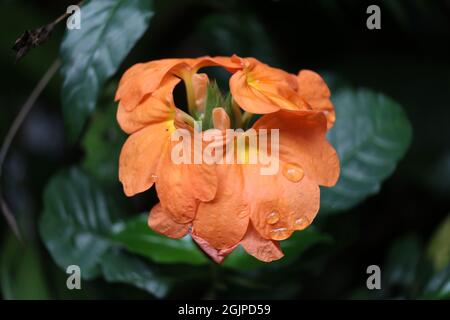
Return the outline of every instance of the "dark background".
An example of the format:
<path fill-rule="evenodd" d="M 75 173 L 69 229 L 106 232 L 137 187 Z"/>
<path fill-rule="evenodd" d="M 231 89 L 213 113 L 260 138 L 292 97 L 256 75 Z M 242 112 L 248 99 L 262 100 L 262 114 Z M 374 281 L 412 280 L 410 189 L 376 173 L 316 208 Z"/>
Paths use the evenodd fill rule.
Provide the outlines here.
<path fill-rule="evenodd" d="M 170 57 L 197 56 L 205 54 L 253 56 L 291 72 L 304 68 L 319 70 L 326 75 L 332 89 L 343 85 L 370 88 L 390 96 L 404 107 L 413 127 L 413 143 L 394 174 L 384 182 L 379 194 L 371 197 L 349 212 L 328 217 L 320 222 L 321 228 L 333 235 L 333 246 L 312 247 L 298 262 L 298 268 L 268 272 L 263 277 L 273 289 L 256 291 L 231 285 L 214 297 L 273 298 L 344 298 L 355 297 L 414 298 L 420 296 L 422 276 L 427 277 L 427 246 L 435 230 L 444 222 L 450 211 L 450 108 L 448 96 L 450 85 L 450 1 L 286 1 L 185 1 L 170 1 L 155 1 L 157 13 L 149 29 L 122 65 L 118 75 L 135 62 Z M 60 77 L 55 77 L 39 99 L 15 139 L 5 164 L 2 184 L 5 196 L 27 237 L 37 246 L 44 273 L 51 278 L 52 274 L 61 274 L 48 281 L 52 298 L 66 298 L 60 287 L 64 285 L 64 273 L 56 267 L 36 234 L 36 224 L 42 208 L 42 191 L 50 176 L 60 168 L 77 162 L 84 154 L 80 147 L 69 144 L 66 138 L 60 108 Z M 10 48 L 23 31 L 46 24 L 62 14 L 72 1 L 4 1 L 0 2 L 1 19 L 0 138 L 4 137 L 14 118 L 36 83 L 57 55 L 64 28 L 57 28 L 48 42 L 32 51 L 18 63 L 14 63 L 14 53 Z M 90 283 L 81 298 L 130 297 L 147 297 L 137 289 L 107 284 L 100 279 Z M 387 270 L 386 289 L 376 293 L 364 291 L 367 265 L 376 264 Z M 381 9 L 381 30 L 367 30 L 366 25 L 368 4 L 378 4 Z M 204 297 L 208 284 L 201 283 L 195 288 L 181 288 L 173 297 Z M 1 235 L 4 243 L 10 232 L 3 218 L 0 222 Z M 136 207 L 149 210 L 149 204 L 136 200 Z M 406 259 L 395 253 L 405 252 Z M 33 287 L 28 295 L 33 298 Z"/>

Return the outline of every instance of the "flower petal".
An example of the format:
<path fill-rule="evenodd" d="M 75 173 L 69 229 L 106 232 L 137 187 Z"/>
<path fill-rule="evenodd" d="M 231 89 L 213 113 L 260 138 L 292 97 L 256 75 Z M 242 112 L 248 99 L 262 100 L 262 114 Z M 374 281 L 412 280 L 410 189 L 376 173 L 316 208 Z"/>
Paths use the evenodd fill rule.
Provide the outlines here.
<path fill-rule="evenodd" d="M 269 240 L 263 238 L 254 228 L 251 223 L 250 223 L 246 234 L 241 242 L 242 247 L 244 248 L 246 252 L 258 259 L 264 262 L 271 262 L 282 258 L 284 255 L 277 241 Z"/>
<path fill-rule="evenodd" d="M 172 217 L 177 223 L 187 223 L 194 219 L 197 209 L 199 201 L 209 201 L 213 199 L 216 193 L 218 183 L 216 173 L 215 167 L 206 163 L 196 164 L 193 163 L 193 145 L 192 140 L 188 140 L 191 145 L 191 157 L 189 163 L 175 163 L 172 158 L 172 149 L 176 144 L 184 142 L 169 142 L 169 148 L 162 156 L 156 180 L 156 189 L 161 203 L 163 207 Z"/>
<path fill-rule="evenodd" d="M 148 220 L 148 224 L 150 228 L 159 233 L 171 238 L 180 238 L 186 235 L 189 230 L 190 224 L 181 224 L 174 221 L 171 217 L 162 207 L 158 202 L 152 209 L 149 216 Z"/>
<path fill-rule="evenodd" d="M 204 112 L 205 107 L 206 95 L 207 87 L 209 83 L 209 80 L 207 74 L 203 73 L 197 74 L 197 73 L 192 76 L 192 82 L 194 89 L 194 93 L 196 105 L 199 112 Z"/>
<path fill-rule="evenodd" d="M 230 90 L 233 97 L 241 108 L 249 112 L 260 114 L 275 112 L 280 109 L 299 110 L 307 109 L 307 105 L 296 92 L 297 87 L 297 83 L 291 74 L 279 69 L 271 67 L 252 58 L 244 59 L 245 69 L 236 72 L 230 79 Z"/>
<path fill-rule="evenodd" d="M 216 198 L 209 202 L 201 202 L 198 207 L 197 214 L 193 222 L 193 234 L 207 241 L 213 247 L 217 249 L 225 249 L 235 246 L 243 237 L 247 229 L 249 221 L 249 207 L 242 194 L 244 179 L 239 165 L 217 165 L 216 170 L 220 183 L 217 188 Z"/>
<path fill-rule="evenodd" d="M 169 72 L 177 67 L 179 68 L 183 66 L 189 69 L 189 65 L 182 59 L 164 59 L 160 60 L 156 60 L 134 66 L 127 71 L 122 78 L 119 84 L 115 99 L 116 101 L 120 100 L 122 104 L 127 111 L 132 111 L 141 101 L 146 95 L 151 94 L 158 89 L 164 79 Z"/>
<path fill-rule="evenodd" d="M 242 71 L 237 71 L 230 79 L 230 90 L 234 99 L 240 107 L 246 111 L 253 113 L 262 114 L 274 112 L 279 110 L 281 108 L 278 106 L 273 104 L 271 100 L 264 96 L 264 95 L 248 85 L 247 80 L 247 75 Z"/>
<path fill-rule="evenodd" d="M 320 193 L 319 186 L 305 175 L 300 181 L 295 182 L 291 181 L 280 172 L 276 175 L 261 175 L 254 165 L 253 168 L 246 170 L 247 181 L 246 191 L 251 194 L 252 199 L 251 212 L 251 221 L 256 230 L 266 239 L 279 240 L 283 240 L 290 237 L 294 230 L 301 230 L 309 226 L 315 217 L 319 209 L 320 201 Z"/>
<path fill-rule="evenodd" d="M 327 118 L 327 123 L 328 129 L 332 127 L 335 121 L 335 114 L 334 107 L 330 99 L 331 94 L 329 89 L 325 82 L 320 75 L 313 71 L 309 70 L 301 70 L 298 74 L 297 78 L 298 84 L 298 91 L 299 95 L 305 99 L 307 103 L 311 106 L 313 110 L 319 110 L 324 111 Z"/>
<path fill-rule="evenodd" d="M 226 109 L 220 108 L 222 107 L 218 107 L 213 109 L 212 113 L 213 125 L 215 129 L 221 130 L 225 130 L 230 128 L 230 124 L 231 122 L 229 117 L 225 110 Z"/>
<path fill-rule="evenodd" d="M 206 57 L 201 57 L 197 59 L 196 63 L 193 65 L 193 69 L 197 70 L 204 67 L 219 66 L 223 67 L 229 71 L 233 73 L 238 70 L 242 69 L 244 67 L 243 60 L 236 56 L 229 57 L 223 56 L 217 56 L 213 57 L 205 56 Z"/>
<path fill-rule="evenodd" d="M 130 134 L 139 130 L 150 124 L 154 123 L 167 121 L 174 118 L 175 106 L 173 100 L 173 89 L 180 81 L 180 79 L 173 76 L 168 76 L 162 83 L 160 88 L 156 90 L 153 94 L 147 97 L 135 108 L 131 111 L 127 111 L 123 104 L 119 103 L 117 114 L 117 120 L 123 131 Z"/>
<path fill-rule="evenodd" d="M 119 179 L 123 185 L 126 196 L 132 196 L 136 194 L 147 190 L 153 185 L 157 172 L 159 162 L 161 157 L 161 153 L 164 151 L 169 140 L 168 133 L 171 121 L 152 124 L 132 134 L 126 141 L 121 151 L 119 162 Z"/>
<path fill-rule="evenodd" d="M 230 254 L 237 246 L 237 243 L 235 246 L 224 249 L 217 249 L 213 247 L 205 240 L 198 236 L 194 234 L 191 234 L 193 240 L 198 244 L 201 249 L 217 263 L 219 263 L 223 262 L 224 258 Z"/>
<path fill-rule="evenodd" d="M 258 129 L 279 129 L 279 156 L 284 162 L 298 164 L 301 166 L 307 176 L 320 185 L 327 186 L 332 186 L 336 183 L 339 176 L 339 159 L 335 150 L 326 139 L 326 121 L 325 116 L 321 113 L 307 113 L 310 111 L 300 111 L 298 112 L 281 110 L 278 112 L 263 116 L 254 124 L 253 128 Z"/>

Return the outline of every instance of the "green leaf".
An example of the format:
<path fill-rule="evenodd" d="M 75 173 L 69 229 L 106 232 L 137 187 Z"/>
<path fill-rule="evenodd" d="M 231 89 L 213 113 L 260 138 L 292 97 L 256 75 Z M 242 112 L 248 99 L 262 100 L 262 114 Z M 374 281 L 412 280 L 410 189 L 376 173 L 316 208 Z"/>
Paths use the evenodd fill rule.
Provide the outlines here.
<path fill-rule="evenodd" d="M 120 151 L 126 139 L 126 135 L 121 131 L 116 121 L 116 113 L 117 107 L 113 105 L 109 105 L 104 111 L 95 114 L 91 123 L 83 138 L 82 145 L 85 151 L 85 156 L 82 163 L 82 167 L 92 176 L 101 182 L 105 182 L 110 184 L 118 182 L 118 167 Z"/>
<path fill-rule="evenodd" d="M 421 255 L 422 247 L 416 236 L 407 236 L 396 241 L 389 251 L 384 273 L 384 280 L 389 287 L 396 286 L 401 286 L 405 288 L 412 288 L 419 279 L 417 276 Z"/>
<path fill-rule="evenodd" d="M 150 269 L 147 264 L 143 263 L 138 258 L 113 250 L 103 256 L 101 265 L 104 276 L 107 281 L 115 283 L 115 282 L 131 284 L 137 287 L 152 293 L 157 297 L 163 297 L 167 294 L 171 281 L 161 276 L 161 274 Z"/>
<path fill-rule="evenodd" d="M 300 232 L 296 232 L 289 238 L 280 242 L 281 247 L 285 255 L 282 259 L 270 263 L 270 267 L 275 267 L 288 264 L 294 261 L 309 248 L 315 245 L 331 241 L 331 238 L 327 235 L 320 232 L 313 225 L 305 230 Z M 269 265 L 263 262 L 262 262 L 245 252 L 246 251 L 240 246 L 225 259 L 223 266 L 239 270 L 249 270 Z"/>
<path fill-rule="evenodd" d="M 102 260 L 102 256 L 110 246 L 109 232 L 115 219 L 114 208 L 107 199 L 105 194 L 78 169 L 73 168 L 66 172 L 62 173 L 51 179 L 44 193 L 44 211 L 40 225 L 40 233 L 43 240 L 58 265 L 65 270 L 70 265 L 74 264 L 80 266 L 83 278 L 92 279 L 100 274 L 99 264 Z"/>
<path fill-rule="evenodd" d="M 150 274 L 150 269 L 144 272 L 144 264 L 129 259 L 124 254 L 122 264 L 115 266 L 108 265 L 111 261 L 115 263 L 123 257 L 111 257 L 111 250 L 115 250 L 116 256 L 121 248 L 113 239 L 111 231 L 114 223 L 117 223 L 116 206 L 100 187 L 79 169 L 73 168 L 68 171 L 57 175 L 51 179 L 44 193 L 44 211 L 40 223 L 40 235 L 55 262 L 64 270 L 70 265 L 79 265 L 82 278 L 88 280 L 103 275 L 107 280 L 115 282 L 126 282 L 137 286 L 138 280 Z M 157 296 L 161 295 L 161 288 L 168 286 L 164 278 L 152 275 L 148 280 L 152 283 L 142 283 L 139 287 L 147 290 Z M 157 286 L 152 282 L 159 281 L 162 282 Z M 126 270 L 127 265 L 132 269 Z"/>
<path fill-rule="evenodd" d="M 341 173 L 337 185 L 331 188 L 322 188 L 321 197 L 321 211 L 328 213 L 346 210 L 356 205 L 369 196 L 378 192 L 382 183 L 394 170 L 398 161 L 402 158 L 410 144 L 412 133 L 411 126 L 401 106 L 391 99 L 381 94 L 365 89 L 354 90 L 344 89 L 334 95 L 333 100 L 336 110 L 336 123 L 329 133 L 329 139 L 339 154 L 341 166 Z"/>
<path fill-rule="evenodd" d="M 79 136 L 89 115 L 94 111 L 99 93 L 104 83 L 117 71 L 118 67 L 137 41 L 147 29 L 152 13 L 152 0 L 103 0 L 101 1 L 90 1 L 81 7 L 81 29 L 67 30 L 61 46 L 62 74 L 64 80 L 62 88 L 62 96 L 63 112 L 68 130 L 69 137 L 74 140 Z"/>
<path fill-rule="evenodd" d="M 213 109 L 219 107 L 223 107 L 223 100 L 221 92 L 216 82 L 213 82 L 207 86 L 205 104 L 205 110 L 203 115 L 202 124 L 202 130 L 204 131 L 213 128 L 212 113 Z"/>
<path fill-rule="evenodd" d="M 128 221 L 117 223 L 113 229 L 113 239 L 126 247 L 130 251 L 152 259 L 153 261 L 161 263 L 184 263 L 196 265 L 206 263 L 207 259 L 191 240 L 190 235 L 180 239 L 173 239 L 160 235 L 153 231 L 148 227 L 147 220 L 148 214 L 143 214 Z"/>
<path fill-rule="evenodd" d="M 431 278 L 429 282 L 426 286 L 421 299 L 450 299 L 450 265 L 444 269 L 440 272 Z"/>
<path fill-rule="evenodd" d="M 439 271 L 446 267 L 446 266 L 450 265 L 450 215 L 445 220 L 434 233 L 431 240 L 429 245 L 427 251 L 428 256 L 432 262 L 435 269 Z"/>
<path fill-rule="evenodd" d="M 4 299 L 50 299 L 49 289 L 47 286 L 44 272 L 37 248 L 33 245 L 29 244 L 25 245 L 17 241 L 14 235 L 8 234 L 5 242 L 1 249 L 0 266 L 0 279 L 2 295 Z"/>

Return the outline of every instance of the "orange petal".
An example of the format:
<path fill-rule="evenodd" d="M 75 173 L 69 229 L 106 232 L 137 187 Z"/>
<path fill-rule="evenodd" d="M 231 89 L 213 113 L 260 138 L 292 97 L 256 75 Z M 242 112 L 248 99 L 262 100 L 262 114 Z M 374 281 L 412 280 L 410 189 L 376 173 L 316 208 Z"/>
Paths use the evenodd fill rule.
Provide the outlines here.
<path fill-rule="evenodd" d="M 127 111 L 123 104 L 124 103 L 119 103 L 117 114 L 117 120 L 123 131 L 130 134 L 137 131 L 150 124 L 167 121 L 173 119 L 175 106 L 173 100 L 173 89 L 180 81 L 180 79 L 173 76 L 168 76 L 162 83 L 160 88 L 155 91 L 152 95 L 148 96 L 135 108 L 131 111 Z"/>
<path fill-rule="evenodd" d="M 277 175 L 261 175 L 256 165 L 251 168 L 246 170 L 247 182 L 246 190 L 251 198 L 252 203 L 251 210 L 251 220 L 256 230 L 266 239 L 279 240 L 283 240 L 291 236 L 294 231 L 306 228 L 314 219 L 318 211 L 320 203 L 320 190 L 316 183 L 312 181 L 307 176 L 303 176 L 300 180 L 291 181 L 283 174 L 283 168 Z"/>
<path fill-rule="evenodd" d="M 305 99 L 307 103 L 311 106 L 313 110 L 317 110 L 324 111 L 327 117 L 327 125 L 329 129 L 334 125 L 335 117 L 334 107 L 330 99 L 331 94 L 329 89 L 325 82 L 320 75 L 315 72 L 308 70 L 301 70 L 299 73 L 297 78 L 298 82 L 298 91 L 299 95 Z"/>
<path fill-rule="evenodd" d="M 211 202 L 201 202 L 198 207 L 197 214 L 193 222 L 193 234 L 207 241 L 213 247 L 217 249 L 224 249 L 232 247 L 239 243 L 243 237 L 247 229 L 249 220 L 249 207 L 242 195 L 242 191 L 244 187 L 243 177 L 240 166 L 230 165 L 219 165 L 215 167 L 220 182 L 217 189 L 216 197 Z"/>
<path fill-rule="evenodd" d="M 121 103 L 127 111 L 131 111 L 140 103 L 144 96 L 152 93 L 158 89 L 166 75 L 174 69 L 184 67 L 189 69 L 189 65 L 182 59 L 163 59 L 148 62 L 144 64 L 140 64 L 131 68 L 125 73 L 120 82 L 118 90 L 117 90 L 115 99 L 121 101 Z"/>
<path fill-rule="evenodd" d="M 230 128 L 230 119 L 228 115 L 224 109 L 219 107 L 220 108 L 214 108 L 212 114 L 214 128 L 221 130 L 225 130 Z"/>
<path fill-rule="evenodd" d="M 132 134 L 126 141 L 121 152 L 119 162 L 119 179 L 123 184 L 125 195 L 131 196 L 149 189 L 154 183 L 157 173 L 158 165 L 161 157 L 161 153 L 165 150 L 168 142 L 168 133 L 170 122 L 164 122 L 150 125 Z"/>
<path fill-rule="evenodd" d="M 190 224 L 181 224 L 174 221 L 168 213 L 164 211 L 160 204 L 158 202 L 152 209 L 148 218 L 148 224 L 150 228 L 159 233 L 171 238 L 180 238 L 186 235 L 189 230 Z"/>
<path fill-rule="evenodd" d="M 223 67 L 229 71 L 230 72 L 234 72 L 244 67 L 243 60 L 235 56 L 231 57 L 219 56 L 212 57 L 207 56 L 199 58 L 198 58 L 194 66 L 193 65 L 193 69 L 197 69 L 197 70 L 204 67 L 213 66 L 219 66 Z"/>
<path fill-rule="evenodd" d="M 207 74 L 204 73 L 198 74 L 197 73 L 192 76 L 192 82 L 194 89 L 194 93 L 196 105 L 199 112 L 203 112 L 205 107 L 206 94 L 207 88 L 209 81 Z"/>
<path fill-rule="evenodd" d="M 229 82 L 231 94 L 232 94 L 233 98 L 240 107 L 246 111 L 253 113 L 261 114 L 274 112 L 279 110 L 281 108 L 276 105 L 268 98 L 261 93 L 250 86 L 247 81 L 247 74 L 243 71 L 238 71 L 231 77 Z"/>
<path fill-rule="evenodd" d="M 187 188 L 190 188 L 197 199 L 201 201 L 206 202 L 213 200 L 216 194 L 218 183 L 218 179 L 216 174 L 216 170 L 214 165 L 209 165 L 204 163 L 202 164 L 192 164 L 188 165 L 188 170 L 189 174 L 188 181 L 189 179 Z"/>
<path fill-rule="evenodd" d="M 176 164 L 172 162 L 170 155 L 170 148 L 163 154 L 156 182 L 156 189 L 161 203 L 164 208 L 172 217 L 177 223 L 188 223 L 194 219 L 197 208 L 197 202 L 190 189 L 189 176 L 189 171 L 187 165 L 183 164 Z"/>
<path fill-rule="evenodd" d="M 249 112 L 261 114 L 274 112 L 280 109 L 298 110 L 307 109 L 307 105 L 296 92 L 298 84 L 293 76 L 280 69 L 274 68 L 260 62 L 253 58 L 243 59 L 245 65 L 244 69 L 235 73 L 230 79 L 230 90 L 234 98 L 241 108 Z"/>
<path fill-rule="evenodd" d="M 326 121 L 325 116 L 321 113 L 312 113 L 308 114 L 308 111 L 301 111 L 297 112 L 281 110 L 281 111 L 263 116 L 254 124 L 253 128 L 258 129 L 279 129 L 279 156 L 285 163 L 296 163 L 300 165 L 307 176 L 320 185 L 327 186 L 332 186 L 336 183 L 339 176 L 339 159 L 335 150 L 326 139 Z"/>
<path fill-rule="evenodd" d="M 270 240 L 264 239 L 254 228 L 250 223 L 246 234 L 241 242 L 241 244 L 247 253 L 264 262 L 271 262 L 279 259 L 283 257 L 284 255 L 280 247 L 278 242 Z"/>
<path fill-rule="evenodd" d="M 164 208 L 172 217 L 177 223 L 188 223 L 194 219 L 199 201 L 209 201 L 213 199 L 216 193 L 218 183 L 214 166 L 205 164 L 196 164 L 174 163 L 171 158 L 171 152 L 172 148 L 168 148 L 166 152 L 162 155 L 161 161 L 156 180 L 156 189 L 161 203 Z M 172 142 L 170 146 L 174 145 L 179 142 Z"/>
<path fill-rule="evenodd" d="M 191 235 L 193 239 L 205 253 L 209 255 L 216 263 L 220 263 L 223 262 L 224 258 L 230 254 L 237 246 L 237 245 L 234 246 L 229 248 L 223 249 L 217 249 L 213 247 L 205 240 L 199 237 L 194 234 Z"/>

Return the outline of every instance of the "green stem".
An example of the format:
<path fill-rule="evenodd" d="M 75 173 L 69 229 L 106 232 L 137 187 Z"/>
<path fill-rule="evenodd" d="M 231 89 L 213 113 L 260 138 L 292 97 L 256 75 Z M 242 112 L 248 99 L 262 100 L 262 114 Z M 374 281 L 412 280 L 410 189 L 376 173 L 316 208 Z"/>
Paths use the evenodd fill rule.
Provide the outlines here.
<path fill-rule="evenodd" d="M 234 126 L 236 128 L 243 128 L 243 122 L 242 113 L 239 106 L 238 105 L 234 100 L 233 98 L 232 101 L 232 109 L 234 121 L 235 121 Z"/>
<path fill-rule="evenodd" d="M 184 122 L 188 124 L 189 126 L 194 127 L 194 123 L 195 121 L 193 117 L 189 114 L 185 112 L 184 111 L 179 109 L 177 112 L 180 114 L 183 121 Z"/>
<path fill-rule="evenodd" d="M 253 115 L 253 113 L 248 112 L 244 112 L 242 116 L 242 125 L 244 129 L 247 129 L 247 125 L 248 126 L 251 119 Z"/>

